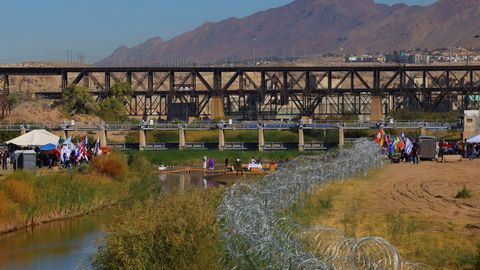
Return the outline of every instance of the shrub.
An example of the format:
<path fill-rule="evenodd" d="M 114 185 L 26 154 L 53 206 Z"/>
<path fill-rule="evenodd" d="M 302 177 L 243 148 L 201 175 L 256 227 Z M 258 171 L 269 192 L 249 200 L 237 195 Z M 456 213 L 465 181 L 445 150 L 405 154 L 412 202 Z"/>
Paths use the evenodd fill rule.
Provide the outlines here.
<path fill-rule="evenodd" d="M 99 115 L 103 120 L 108 121 L 123 121 L 128 120 L 128 113 L 122 98 L 110 97 L 109 97 L 100 103 L 100 106 Z"/>
<path fill-rule="evenodd" d="M 83 87 L 71 85 L 66 88 L 66 90 L 62 92 L 61 100 L 62 108 L 65 112 L 71 115 L 78 114 L 94 114 L 98 113 L 99 109 L 98 105 L 88 91 L 88 89 Z"/>
<path fill-rule="evenodd" d="M 5 181 L 5 189 L 10 198 L 16 203 L 21 205 L 30 204 L 28 205 L 33 205 L 35 200 L 35 195 L 33 187 L 30 184 L 16 180 L 12 179 L 10 179 Z"/>
<path fill-rule="evenodd" d="M 457 196 L 456 194 L 455 198 L 460 199 L 471 198 L 471 196 L 470 192 L 465 185 L 464 185 L 462 190 L 458 191 Z"/>
<path fill-rule="evenodd" d="M 144 204 L 138 204 L 121 219 L 120 223 L 109 228 L 109 234 L 98 251 L 94 259 L 94 268 L 99 269 L 220 269 L 219 260 L 221 256 L 221 247 L 218 228 L 216 221 L 216 210 L 221 200 L 221 190 L 213 189 L 204 192 L 200 191 L 191 191 L 184 194 L 171 193 L 162 195 L 158 200 L 151 200 Z"/>
<path fill-rule="evenodd" d="M 112 178 L 116 180 L 121 180 L 125 179 L 128 173 L 128 164 L 120 155 L 116 153 L 112 153 L 112 154 L 104 156 L 100 156 L 95 158 L 92 163 L 92 168 L 95 172 Z"/>

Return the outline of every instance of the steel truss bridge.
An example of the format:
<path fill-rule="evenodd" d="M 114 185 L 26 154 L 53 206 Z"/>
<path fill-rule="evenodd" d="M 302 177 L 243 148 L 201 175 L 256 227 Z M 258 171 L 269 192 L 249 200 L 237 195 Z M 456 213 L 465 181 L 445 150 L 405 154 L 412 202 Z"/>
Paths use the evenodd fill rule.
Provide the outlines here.
<path fill-rule="evenodd" d="M 226 116 L 243 120 L 256 119 L 277 119 L 298 116 L 315 117 L 352 114 L 359 115 L 385 114 L 393 110 L 402 110 L 434 112 L 474 109 L 480 109 L 480 66 L 344 66 L 342 67 L 195 67 L 189 68 L 131 67 L 108 68 L 96 67 L 80 67 L 0 68 L 1 109 L 3 114 L 8 113 L 8 95 L 14 91 L 10 78 L 46 76 L 58 84 L 58 89 L 51 89 L 47 92 L 36 92 L 37 96 L 49 99 L 59 99 L 63 90 L 69 85 L 81 85 L 87 87 L 97 100 L 103 100 L 113 85 L 120 82 L 127 82 L 132 88 L 132 97 L 125 97 L 125 104 L 131 116 L 154 116 L 165 117 L 177 115 L 184 116 L 216 118 Z"/>

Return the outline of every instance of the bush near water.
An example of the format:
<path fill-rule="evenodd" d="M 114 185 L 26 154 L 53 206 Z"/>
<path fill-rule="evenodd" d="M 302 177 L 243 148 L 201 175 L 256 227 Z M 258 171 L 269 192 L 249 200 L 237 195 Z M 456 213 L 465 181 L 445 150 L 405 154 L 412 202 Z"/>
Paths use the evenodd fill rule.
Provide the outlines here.
<path fill-rule="evenodd" d="M 196 191 L 192 190 L 182 194 L 178 193 L 163 194 L 157 198 L 151 199 L 144 203 L 138 203 L 120 219 L 108 228 L 109 233 L 103 242 L 94 258 L 94 268 L 101 269 L 221 269 L 220 259 L 222 254 L 222 246 L 220 242 L 220 236 L 216 218 L 216 210 L 222 199 L 222 189 L 210 189 L 206 191 Z"/>
<path fill-rule="evenodd" d="M 126 160 L 119 153 L 114 153 L 109 156 L 99 157 L 88 166 L 79 168 L 71 174 L 65 171 L 55 172 L 46 172 L 42 175 L 36 175 L 27 171 L 16 171 L 0 179 L 0 233 L 53 220 L 79 216 L 104 207 L 129 200 L 145 199 L 154 187 L 153 173 L 150 164 L 141 156 L 137 156 L 130 161 L 134 166 L 129 166 Z"/>

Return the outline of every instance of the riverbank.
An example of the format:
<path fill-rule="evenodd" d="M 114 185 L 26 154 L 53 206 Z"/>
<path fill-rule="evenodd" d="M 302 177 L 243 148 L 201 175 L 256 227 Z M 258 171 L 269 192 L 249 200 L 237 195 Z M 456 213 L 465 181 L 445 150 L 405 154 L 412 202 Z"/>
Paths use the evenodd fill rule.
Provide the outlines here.
<path fill-rule="evenodd" d="M 82 166 L 71 173 L 63 170 L 59 171 L 50 171 L 37 174 L 26 171 L 17 171 L 0 178 L 0 234 L 11 232 L 20 229 L 54 221 L 82 216 L 105 207 L 121 203 L 125 203 L 130 200 L 144 199 L 149 195 L 153 185 L 153 172 L 149 163 L 141 155 L 132 156 L 129 163 L 121 154 L 113 154 L 109 156 L 98 157 L 89 165 Z"/>
<path fill-rule="evenodd" d="M 304 225 L 320 225 L 334 228 L 352 237 L 358 238 L 375 235 L 384 238 L 396 246 L 401 255 L 417 263 L 424 263 L 436 269 L 476 269 L 480 263 L 480 238 L 478 233 L 480 229 L 480 185 L 478 178 L 480 165 L 478 161 L 467 162 L 459 163 L 422 162 L 418 167 L 411 164 L 392 164 L 374 172 L 367 177 L 320 187 L 315 193 L 290 209 L 291 216 Z M 455 198 L 465 186 L 470 198 Z"/>
<path fill-rule="evenodd" d="M 262 152 L 254 151 L 240 151 L 196 150 L 168 150 L 164 151 L 146 151 L 142 153 L 151 164 L 170 166 L 189 166 L 191 167 L 196 166 L 200 168 L 202 164 L 202 159 L 205 155 L 208 158 L 212 157 L 216 162 L 217 166 L 221 166 L 223 169 L 225 158 L 229 159 L 230 164 L 234 164 L 237 158 L 241 160 L 244 163 L 248 163 L 251 159 L 253 157 L 257 159 L 261 159 L 264 163 L 269 161 L 282 162 L 286 162 L 302 155 L 314 155 L 319 153 L 311 152 L 307 152 L 303 153 L 298 151 L 292 150 Z M 132 157 L 138 154 L 138 151 L 134 150 L 130 150 L 125 152 L 128 157 Z"/>

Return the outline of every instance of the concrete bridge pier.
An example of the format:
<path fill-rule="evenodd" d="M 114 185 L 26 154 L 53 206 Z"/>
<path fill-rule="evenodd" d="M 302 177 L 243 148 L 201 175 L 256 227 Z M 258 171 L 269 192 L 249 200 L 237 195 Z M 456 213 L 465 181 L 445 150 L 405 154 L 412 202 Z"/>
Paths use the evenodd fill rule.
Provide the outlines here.
<path fill-rule="evenodd" d="M 145 130 L 141 129 L 140 128 L 139 135 L 139 149 L 140 151 L 144 151 L 146 148 L 146 134 Z"/>
<path fill-rule="evenodd" d="M 265 146 L 264 131 L 263 127 L 260 127 L 258 130 L 258 151 L 260 152 L 264 152 L 265 150 Z"/>
<path fill-rule="evenodd" d="M 179 133 L 179 150 L 184 150 L 186 147 L 185 130 L 182 126 L 181 129 L 180 127 L 178 131 Z"/>
<path fill-rule="evenodd" d="M 343 127 L 342 127 L 340 127 L 339 130 L 339 142 L 338 146 L 341 148 L 343 148 L 345 145 L 344 129 Z"/>
<path fill-rule="evenodd" d="M 223 129 L 219 129 L 219 141 L 218 148 L 219 146 L 219 151 L 224 151 L 225 149 L 225 130 Z"/>
<path fill-rule="evenodd" d="M 304 132 L 303 128 L 299 128 L 298 133 L 298 151 L 300 152 L 304 152 L 305 150 L 305 145 Z"/>
<path fill-rule="evenodd" d="M 222 96 L 213 96 L 211 99 L 211 113 L 212 119 L 223 119 L 225 118 L 224 105 L 224 100 Z"/>
<path fill-rule="evenodd" d="M 103 129 L 100 132 L 100 139 L 99 144 L 100 142 L 100 147 L 107 147 L 108 143 L 107 142 L 107 130 L 105 128 L 101 128 Z"/>
<path fill-rule="evenodd" d="M 383 119 L 382 100 L 381 96 L 372 96 L 371 99 L 371 108 L 370 121 L 374 122 L 378 122 L 382 120 Z"/>

